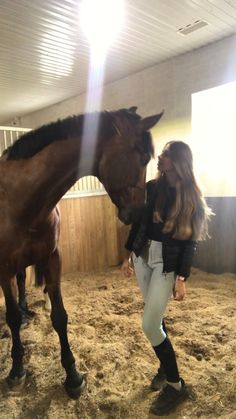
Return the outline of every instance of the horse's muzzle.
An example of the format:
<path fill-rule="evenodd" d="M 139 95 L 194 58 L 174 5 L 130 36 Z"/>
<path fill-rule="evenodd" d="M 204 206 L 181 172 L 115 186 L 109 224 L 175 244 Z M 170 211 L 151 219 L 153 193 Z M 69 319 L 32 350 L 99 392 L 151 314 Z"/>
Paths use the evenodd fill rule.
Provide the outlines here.
<path fill-rule="evenodd" d="M 120 208 L 118 211 L 118 217 L 122 223 L 123 222 L 126 225 L 133 224 L 133 223 L 138 221 L 140 218 L 142 214 L 144 206 L 138 208 L 126 207 Z"/>

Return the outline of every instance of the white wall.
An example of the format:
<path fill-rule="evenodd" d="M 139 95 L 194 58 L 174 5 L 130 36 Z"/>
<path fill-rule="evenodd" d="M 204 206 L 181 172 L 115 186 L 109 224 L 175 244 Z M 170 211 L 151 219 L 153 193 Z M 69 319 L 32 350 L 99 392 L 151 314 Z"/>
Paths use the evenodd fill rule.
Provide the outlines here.
<path fill-rule="evenodd" d="M 114 109 L 136 105 L 139 107 L 140 113 L 144 115 L 158 111 L 165 107 L 167 120 L 189 118 L 191 114 L 191 93 L 202 90 L 222 84 L 228 81 L 236 80 L 236 36 L 232 36 L 210 45 L 182 55 L 113 83 L 106 85 L 104 89 L 102 109 Z M 21 118 L 21 125 L 34 128 L 43 124 L 61 117 L 84 112 L 86 95 L 85 94 L 67 100 Z"/>
<path fill-rule="evenodd" d="M 195 92 L 236 80 L 236 36 L 232 36 L 207 46 L 177 57 L 113 83 L 104 86 L 102 109 L 117 109 L 121 107 L 138 106 L 139 113 L 143 116 L 159 112 L 165 108 L 165 113 L 161 122 L 153 131 L 155 142 L 158 146 L 157 153 L 166 141 L 170 139 L 182 139 L 187 142 L 191 134 L 191 94 Z M 70 99 L 21 118 L 21 126 L 34 128 L 48 122 L 74 114 L 84 113 L 85 109 L 85 94 Z M 149 177 L 156 171 L 154 162 L 149 169 Z"/>

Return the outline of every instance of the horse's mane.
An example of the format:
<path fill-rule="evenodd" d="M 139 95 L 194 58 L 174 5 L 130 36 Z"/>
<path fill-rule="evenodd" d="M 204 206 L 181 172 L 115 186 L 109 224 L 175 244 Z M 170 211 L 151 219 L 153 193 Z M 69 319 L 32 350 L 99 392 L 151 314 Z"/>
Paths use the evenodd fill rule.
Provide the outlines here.
<path fill-rule="evenodd" d="M 103 120 L 102 134 L 105 138 L 115 132 L 114 124 L 112 124 L 112 116 L 118 115 L 125 117 L 130 120 L 136 121 L 141 118 L 139 115 L 127 109 L 119 109 L 121 110 L 110 112 L 106 111 L 87 114 L 76 115 L 44 125 L 23 135 L 11 146 L 4 152 L 7 160 L 15 160 L 23 158 L 25 159 L 32 157 L 50 144 L 54 142 L 82 136 L 85 117 L 90 116 L 92 125 L 94 122 L 93 118 L 99 118 L 99 126 Z M 149 152 L 153 156 L 153 147 L 150 132 L 143 133 L 142 146 L 145 152 Z"/>
<path fill-rule="evenodd" d="M 83 126 L 83 121 L 84 115 L 77 115 L 79 116 L 74 116 L 61 120 L 44 125 L 34 130 L 30 131 L 23 135 L 11 146 L 6 150 L 8 160 L 14 160 L 22 158 L 29 158 L 36 154 L 44 148 L 53 142 L 63 140 L 77 136 L 79 136 L 82 134 Z"/>

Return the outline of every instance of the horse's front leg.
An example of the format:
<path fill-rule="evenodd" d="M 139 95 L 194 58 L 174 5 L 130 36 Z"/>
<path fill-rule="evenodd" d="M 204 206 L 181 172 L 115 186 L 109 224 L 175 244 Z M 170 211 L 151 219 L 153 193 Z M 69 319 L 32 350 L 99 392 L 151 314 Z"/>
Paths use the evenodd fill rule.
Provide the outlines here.
<path fill-rule="evenodd" d="M 16 277 L 18 289 L 18 302 L 20 309 L 26 312 L 28 309 L 28 305 L 26 299 L 26 294 L 25 285 L 26 275 L 25 270 L 22 271 L 17 273 Z"/>
<path fill-rule="evenodd" d="M 26 271 L 24 270 L 22 271 L 17 273 L 16 277 L 18 290 L 18 302 L 22 315 L 22 326 L 28 324 L 28 319 L 32 319 L 35 315 L 35 311 L 29 310 L 26 298 L 26 290 L 25 286 L 26 280 Z"/>
<path fill-rule="evenodd" d="M 61 348 L 61 362 L 66 372 L 66 379 L 64 384 L 67 392 L 70 397 L 75 398 L 79 397 L 85 385 L 84 377 L 76 371 L 75 360 L 69 345 L 67 334 L 67 327 L 68 317 L 65 309 L 63 303 L 60 287 L 61 265 L 59 253 L 57 249 L 49 258 L 45 268 L 44 275 L 48 293 L 51 303 L 51 316 L 52 324 L 59 337 Z"/>
<path fill-rule="evenodd" d="M 12 339 L 12 345 L 11 356 L 13 361 L 11 370 L 7 379 L 8 384 L 11 388 L 23 385 L 25 380 L 26 375 L 26 371 L 24 370 L 23 363 L 24 350 L 21 342 L 20 335 L 20 330 L 22 319 L 22 315 L 19 306 L 18 306 L 14 288 L 15 286 L 15 277 L 9 281 L 3 281 L 2 287 L 5 299 L 6 309 L 6 321 L 11 331 Z"/>

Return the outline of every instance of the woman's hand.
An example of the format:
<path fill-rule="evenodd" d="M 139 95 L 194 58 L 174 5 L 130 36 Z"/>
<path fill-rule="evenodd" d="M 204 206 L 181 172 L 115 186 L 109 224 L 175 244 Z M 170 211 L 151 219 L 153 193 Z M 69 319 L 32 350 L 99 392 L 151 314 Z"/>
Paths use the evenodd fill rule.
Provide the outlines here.
<path fill-rule="evenodd" d="M 182 301 L 184 298 L 186 294 L 186 289 L 185 282 L 181 280 L 178 279 L 178 277 L 177 275 L 176 279 L 173 293 L 174 299 L 178 301 Z"/>
<path fill-rule="evenodd" d="M 129 258 L 125 258 L 123 262 L 121 267 L 121 271 L 122 271 L 124 276 L 129 277 L 131 277 L 133 275 L 134 271 L 130 264 L 130 260 Z"/>

